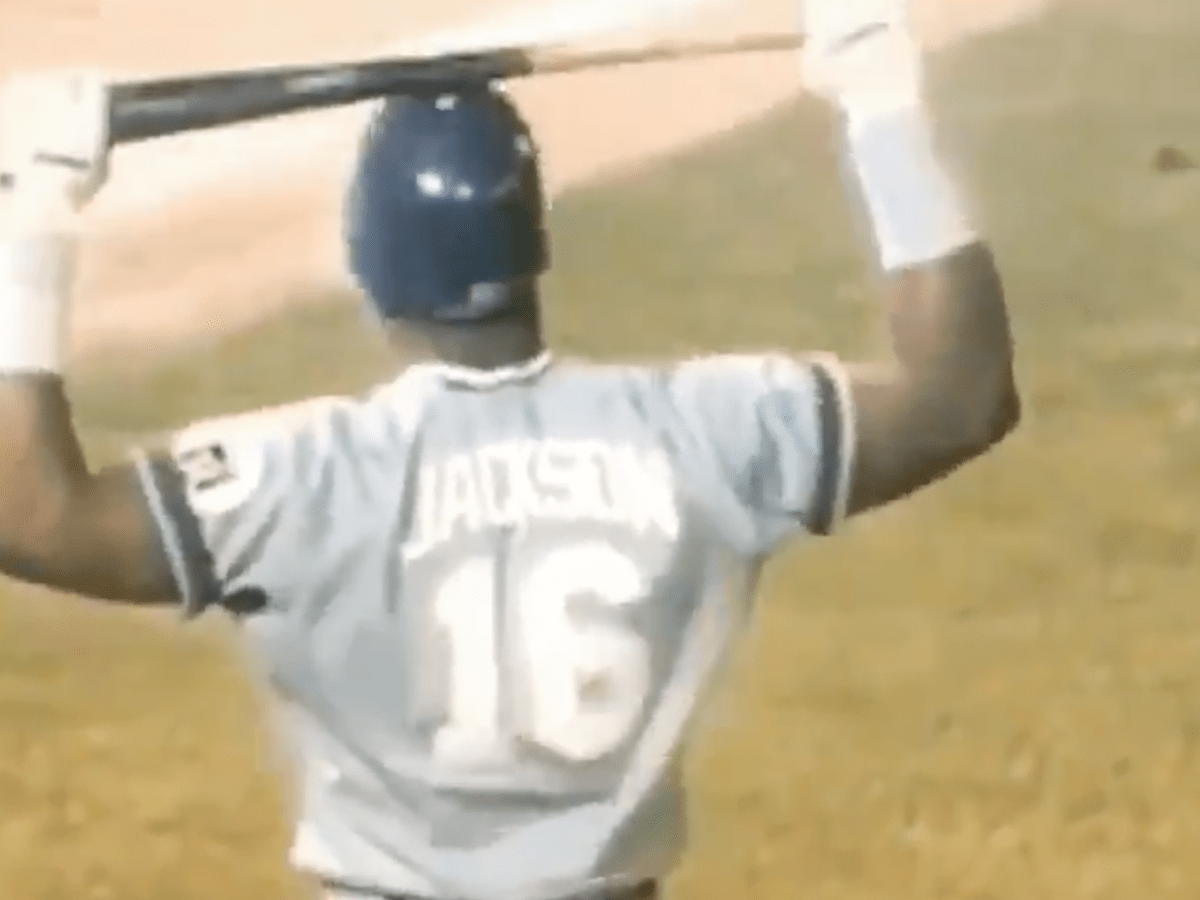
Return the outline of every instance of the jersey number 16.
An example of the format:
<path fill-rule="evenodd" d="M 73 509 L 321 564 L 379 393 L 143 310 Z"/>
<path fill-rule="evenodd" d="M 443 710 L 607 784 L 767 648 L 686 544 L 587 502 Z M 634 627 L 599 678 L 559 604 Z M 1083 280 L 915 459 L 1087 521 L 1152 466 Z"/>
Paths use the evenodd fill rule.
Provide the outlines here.
<path fill-rule="evenodd" d="M 606 543 L 583 543 L 556 550 L 541 558 L 515 586 L 511 609 L 503 608 L 497 596 L 496 562 L 488 556 L 471 557 L 451 572 L 433 597 L 435 620 L 448 648 L 447 697 L 442 726 L 434 734 L 433 755 L 449 765 L 480 764 L 505 758 L 514 741 L 528 743 L 575 762 L 595 761 L 624 743 L 641 715 L 650 680 L 650 653 L 646 641 L 630 628 L 611 622 L 585 621 L 569 608 L 573 598 L 586 597 L 612 609 L 631 606 L 644 597 L 646 586 L 640 570 L 630 558 Z M 526 686 L 515 721 L 506 726 L 502 718 L 505 694 L 514 683 Z"/>

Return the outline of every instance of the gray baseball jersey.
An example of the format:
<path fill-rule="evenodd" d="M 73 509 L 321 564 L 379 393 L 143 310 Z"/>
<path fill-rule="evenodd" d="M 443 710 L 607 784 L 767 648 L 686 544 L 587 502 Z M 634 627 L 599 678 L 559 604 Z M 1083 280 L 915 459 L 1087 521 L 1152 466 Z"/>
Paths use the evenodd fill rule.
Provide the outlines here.
<path fill-rule="evenodd" d="M 682 745 L 721 660 L 745 619 L 761 563 L 786 537 L 829 531 L 844 505 L 853 440 L 850 402 L 837 361 L 768 355 L 716 356 L 661 366 L 622 366 L 551 360 L 547 355 L 520 367 L 491 373 L 420 364 L 361 399 L 325 398 L 278 410 L 199 423 L 174 436 L 167 457 L 139 456 L 139 470 L 190 615 L 217 604 L 232 612 L 264 677 L 300 776 L 293 864 L 338 885 L 459 900 L 540 900 L 667 874 L 683 849 L 684 813 L 679 767 Z"/>

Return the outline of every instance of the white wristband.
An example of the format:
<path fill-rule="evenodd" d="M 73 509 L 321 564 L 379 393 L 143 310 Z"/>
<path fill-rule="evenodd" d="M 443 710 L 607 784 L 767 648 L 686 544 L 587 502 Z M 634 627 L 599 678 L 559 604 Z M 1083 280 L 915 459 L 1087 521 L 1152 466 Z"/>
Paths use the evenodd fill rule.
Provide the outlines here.
<path fill-rule="evenodd" d="M 977 240 L 956 190 L 936 158 L 931 125 L 920 103 L 909 106 L 895 107 L 877 115 L 851 119 L 847 123 L 849 159 L 861 185 L 874 230 L 880 261 L 887 271 L 929 263 Z"/>
<path fill-rule="evenodd" d="M 59 374 L 63 368 L 68 339 L 69 317 L 77 239 L 71 234 L 8 236 L 0 239 L 0 373 L 14 374 L 43 372 Z"/>

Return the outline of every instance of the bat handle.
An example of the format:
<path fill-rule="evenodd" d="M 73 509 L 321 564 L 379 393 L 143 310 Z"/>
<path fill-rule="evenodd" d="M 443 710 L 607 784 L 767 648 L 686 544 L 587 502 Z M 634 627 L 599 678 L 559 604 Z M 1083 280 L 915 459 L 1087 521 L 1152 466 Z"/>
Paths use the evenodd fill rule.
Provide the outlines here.
<path fill-rule="evenodd" d="M 461 89 L 464 85 L 517 76 L 529 72 L 530 61 L 521 50 L 500 50 L 420 59 L 388 60 L 365 63 L 347 63 L 313 67 L 293 67 L 130 82 L 114 85 L 111 93 L 110 142 L 115 145 L 304 111 L 347 105 L 392 94 Z"/>
<path fill-rule="evenodd" d="M 251 86 L 232 89 L 226 92 L 182 90 L 175 94 L 140 90 L 140 85 L 122 85 L 114 89 L 111 102 L 109 131 L 111 144 L 120 145 L 187 132 L 252 121 L 289 113 L 351 103 L 372 97 L 370 92 L 360 93 L 345 91 L 319 97 L 269 93 Z"/>

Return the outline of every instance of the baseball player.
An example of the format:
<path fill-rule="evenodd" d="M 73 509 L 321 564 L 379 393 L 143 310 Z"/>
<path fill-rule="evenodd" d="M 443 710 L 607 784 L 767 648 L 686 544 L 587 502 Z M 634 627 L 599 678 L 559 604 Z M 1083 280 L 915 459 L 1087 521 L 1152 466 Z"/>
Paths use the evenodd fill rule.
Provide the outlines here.
<path fill-rule="evenodd" d="M 292 862 L 333 897 L 522 900 L 653 897 L 685 843 L 680 755 L 716 670 L 743 624 L 763 561 L 799 536 L 830 534 L 841 519 L 911 493 L 993 446 L 1018 420 L 1007 315 L 994 262 L 934 152 L 921 87 L 919 55 L 897 3 L 811 0 L 803 79 L 840 109 L 846 163 L 871 219 L 893 339 L 893 359 L 866 367 L 794 352 L 707 356 L 661 365 L 601 365 L 553 357 L 542 343 L 537 280 L 549 264 L 537 150 L 517 109 L 501 89 L 469 85 L 439 96 L 398 96 L 383 102 L 364 137 L 346 213 L 349 267 L 406 362 L 394 379 L 361 398 L 334 398 L 194 424 L 116 468 L 89 470 L 72 423 L 62 372 L 79 212 L 104 180 L 108 95 L 100 78 L 31 72 L 7 81 L 3 97 L 5 230 L 0 260 L 0 569 L 15 577 L 102 600 L 178 604 L 189 617 L 215 606 L 231 614 L 260 663 L 296 762 L 298 812 Z"/>

